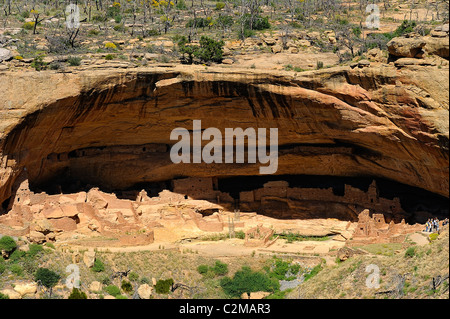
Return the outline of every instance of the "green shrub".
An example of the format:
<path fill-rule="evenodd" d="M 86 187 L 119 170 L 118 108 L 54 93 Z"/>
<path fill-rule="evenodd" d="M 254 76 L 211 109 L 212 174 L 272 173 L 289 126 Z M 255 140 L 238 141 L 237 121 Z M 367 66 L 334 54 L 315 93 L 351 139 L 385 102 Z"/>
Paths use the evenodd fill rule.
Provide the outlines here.
<path fill-rule="evenodd" d="M 236 272 L 233 278 L 225 277 L 220 280 L 220 285 L 226 294 L 232 297 L 239 297 L 245 292 L 247 293 L 259 291 L 274 292 L 279 290 L 280 286 L 279 282 L 275 278 L 271 278 L 266 274 L 259 272 L 252 271 L 249 266 L 243 266 L 240 270 Z"/>
<path fill-rule="evenodd" d="M 15 241 L 12 237 L 8 236 L 2 236 L 4 237 L 0 238 L 0 251 L 3 250 L 9 253 L 10 253 L 16 249 L 17 247 L 17 245 Z"/>
<path fill-rule="evenodd" d="M 218 276 L 222 276 L 227 274 L 228 272 L 228 265 L 217 260 L 213 268 L 212 269 L 214 273 Z"/>
<path fill-rule="evenodd" d="M 30 17 L 30 11 L 27 10 L 22 12 L 21 11 L 20 15 L 22 18 L 26 18 L 25 19 Z"/>
<path fill-rule="evenodd" d="M 111 280 L 109 276 L 105 276 L 101 279 L 101 283 L 104 285 L 106 285 L 106 286 L 111 284 Z"/>
<path fill-rule="evenodd" d="M 187 8 L 187 7 L 184 0 L 178 0 L 176 4 L 176 8 L 179 10 L 186 10 Z"/>
<path fill-rule="evenodd" d="M 72 57 L 72 56 L 68 58 L 67 62 L 68 62 L 70 66 L 80 66 L 81 64 L 81 60 L 83 60 L 79 57 Z"/>
<path fill-rule="evenodd" d="M 197 48 L 194 52 L 194 56 L 205 62 L 221 62 L 223 55 L 223 51 L 224 41 L 216 41 L 206 36 L 202 36 L 200 40 L 200 48 Z"/>
<path fill-rule="evenodd" d="M 6 265 L 4 263 L 0 262 L 0 275 L 3 274 L 6 269 Z"/>
<path fill-rule="evenodd" d="M 197 269 L 198 272 L 203 275 L 207 273 L 209 269 L 209 266 L 205 265 L 199 265 Z"/>
<path fill-rule="evenodd" d="M 1 293 L 0 294 L 0 300 L 9 299 L 9 296 L 5 294 Z"/>
<path fill-rule="evenodd" d="M 92 16 L 91 20 L 94 22 L 105 22 L 107 21 L 107 17 L 104 15 L 96 15 Z"/>
<path fill-rule="evenodd" d="M 310 272 L 304 276 L 304 280 L 305 282 L 313 277 L 319 273 L 322 269 L 322 264 L 318 264 L 320 265 L 316 265 L 311 271 L 312 272 Z"/>
<path fill-rule="evenodd" d="M 95 36 L 99 35 L 100 31 L 96 29 L 90 29 L 88 32 L 88 36 Z"/>
<path fill-rule="evenodd" d="M 16 262 L 26 257 L 27 253 L 21 250 L 14 250 L 9 257 L 9 260 L 12 262 Z"/>
<path fill-rule="evenodd" d="M 47 63 L 43 61 L 43 57 L 44 56 L 40 55 L 36 57 L 35 57 L 32 63 L 31 64 L 32 67 L 35 68 L 36 71 L 40 71 L 46 69 L 47 65 Z"/>
<path fill-rule="evenodd" d="M 36 282 L 40 282 L 43 286 L 47 288 L 51 288 L 55 286 L 61 278 L 60 275 L 46 268 L 40 268 L 36 271 L 35 276 L 35 280 Z"/>
<path fill-rule="evenodd" d="M 104 288 L 105 292 L 106 292 L 111 295 L 115 297 L 115 296 L 120 295 L 120 291 L 119 287 L 118 287 L 115 285 L 110 285 Z"/>
<path fill-rule="evenodd" d="M 285 261 L 283 259 L 274 257 L 274 259 L 272 265 L 266 269 L 269 275 L 270 276 L 277 279 L 278 280 L 294 280 L 299 272 L 301 268 L 299 264 L 291 264 L 291 262 Z"/>
<path fill-rule="evenodd" d="M 29 246 L 29 250 L 26 254 L 32 257 L 34 257 L 44 250 L 42 246 L 43 245 L 35 244 L 30 244 Z"/>
<path fill-rule="evenodd" d="M 404 20 L 400 26 L 393 32 L 394 37 L 398 37 L 409 33 L 413 32 L 415 27 L 417 26 L 417 23 L 414 21 Z"/>
<path fill-rule="evenodd" d="M 239 30 L 239 35 L 238 33 L 239 38 L 243 39 L 251 37 L 255 35 L 255 31 L 252 30 L 247 28 L 242 29 L 244 30 L 240 29 Z"/>
<path fill-rule="evenodd" d="M 228 27 L 232 26 L 234 21 L 233 22 L 233 17 L 228 15 L 220 15 L 216 20 L 218 24 L 224 27 Z"/>
<path fill-rule="evenodd" d="M 71 294 L 69 295 L 68 299 L 87 299 L 87 295 L 83 292 L 79 290 L 80 289 L 74 287 L 72 290 Z"/>
<path fill-rule="evenodd" d="M 221 10 L 225 7 L 225 3 L 221 2 L 217 2 L 216 5 L 215 9 L 217 10 Z"/>
<path fill-rule="evenodd" d="M 437 239 L 439 235 L 440 234 L 435 233 L 431 233 L 429 236 L 430 241 L 433 241 Z"/>
<path fill-rule="evenodd" d="M 158 280 L 155 286 L 155 289 L 156 293 L 161 294 L 168 294 L 174 282 L 173 279 L 169 278 L 171 279 L 162 280 Z"/>
<path fill-rule="evenodd" d="M 289 263 L 280 259 L 275 259 L 274 265 L 273 266 L 273 270 L 271 273 L 272 276 L 279 280 L 284 280 L 287 272 L 289 271 Z"/>
<path fill-rule="evenodd" d="M 414 256 L 416 253 L 416 247 L 412 246 L 414 247 L 409 247 L 405 252 L 404 258 L 405 257 L 409 258 L 414 257 Z"/>
<path fill-rule="evenodd" d="M 206 278 L 213 278 L 217 276 L 222 276 L 228 273 L 228 265 L 218 260 L 217 259 L 214 266 L 210 267 L 206 265 L 202 265 L 198 266 L 197 271 L 201 274 Z"/>
<path fill-rule="evenodd" d="M 114 5 L 107 8 L 106 16 L 109 18 L 114 18 L 119 15 L 120 15 L 120 6 L 116 6 Z"/>
<path fill-rule="evenodd" d="M 105 60 L 113 60 L 114 59 L 114 55 L 112 54 L 108 54 L 105 56 Z"/>
<path fill-rule="evenodd" d="M 120 294 L 118 295 L 116 295 L 115 298 L 118 299 L 128 299 L 128 297 Z"/>
<path fill-rule="evenodd" d="M 128 276 L 129 280 L 132 281 L 138 281 L 139 279 L 139 275 L 137 273 L 133 272 L 131 272 Z"/>
<path fill-rule="evenodd" d="M 124 25 L 120 24 L 118 24 L 114 26 L 113 29 L 118 32 L 121 32 L 125 30 L 125 29 Z"/>
<path fill-rule="evenodd" d="M 149 284 L 151 283 L 150 279 L 146 277 L 142 277 L 140 281 L 141 284 Z"/>
<path fill-rule="evenodd" d="M 119 14 L 114 17 L 115 23 L 119 24 L 119 22 L 120 24 L 123 18 L 122 15 Z"/>
<path fill-rule="evenodd" d="M 131 283 L 129 281 L 125 280 L 123 280 L 121 284 L 121 287 L 123 291 L 128 293 L 132 291 L 133 291 L 133 287 Z"/>
<path fill-rule="evenodd" d="M 324 66 L 324 65 L 323 61 L 317 61 L 316 64 L 316 69 L 318 69 L 318 70 L 323 68 Z"/>
<path fill-rule="evenodd" d="M 94 264 L 92 268 L 92 271 L 96 272 L 100 272 L 104 271 L 105 268 L 103 263 L 100 259 L 96 258 L 94 262 Z"/>
<path fill-rule="evenodd" d="M 253 23 L 251 23 L 251 18 L 250 14 L 246 14 L 241 18 L 244 19 L 244 27 L 245 29 L 258 30 L 262 30 L 269 29 L 271 26 L 269 22 L 269 18 L 267 17 L 256 16 L 253 20 Z"/>
<path fill-rule="evenodd" d="M 148 35 L 146 36 L 157 36 L 161 34 L 159 30 L 157 29 L 149 29 L 151 30 L 147 30 L 146 34 Z"/>
<path fill-rule="evenodd" d="M 245 239 L 245 232 L 241 230 L 240 231 L 236 231 L 235 233 L 235 237 L 239 239 Z M 255 66 L 253 63 L 252 68 L 255 68 Z"/>
<path fill-rule="evenodd" d="M 189 19 L 185 26 L 187 28 L 193 27 L 198 28 L 203 28 L 207 27 L 209 23 L 206 18 L 198 17 L 194 19 L 194 18 Z"/>
<path fill-rule="evenodd" d="M 9 270 L 14 274 L 17 276 L 22 276 L 23 274 L 23 270 L 22 266 L 21 266 L 18 264 L 13 264 L 9 266 Z"/>

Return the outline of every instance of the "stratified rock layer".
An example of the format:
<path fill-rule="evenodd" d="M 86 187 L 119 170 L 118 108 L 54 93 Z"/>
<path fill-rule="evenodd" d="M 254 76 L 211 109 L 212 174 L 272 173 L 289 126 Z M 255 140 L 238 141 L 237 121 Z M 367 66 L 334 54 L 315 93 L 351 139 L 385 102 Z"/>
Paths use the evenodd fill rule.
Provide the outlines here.
<path fill-rule="evenodd" d="M 182 66 L 120 70 L 83 71 L 69 74 L 50 72 L 0 73 L 0 140 L 0 202 L 6 201 L 17 189 L 16 179 L 25 170 L 31 187 L 67 181 L 85 183 L 108 189 L 124 189 L 140 183 L 167 180 L 182 176 L 229 176 L 258 175 L 261 164 L 172 164 L 169 154 L 170 146 L 177 142 L 170 140 L 171 131 L 179 126 L 192 130 L 192 119 L 202 120 L 202 128 L 215 127 L 225 133 L 225 128 L 278 128 L 280 154 L 277 174 L 381 177 L 445 196 L 449 196 L 448 157 L 448 96 L 449 90 L 448 69 L 425 66 L 397 69 L 392 64 L 373 67 L 354 68 L 342 67 L 302 73 L 278 73 L 234 69 Z"/>

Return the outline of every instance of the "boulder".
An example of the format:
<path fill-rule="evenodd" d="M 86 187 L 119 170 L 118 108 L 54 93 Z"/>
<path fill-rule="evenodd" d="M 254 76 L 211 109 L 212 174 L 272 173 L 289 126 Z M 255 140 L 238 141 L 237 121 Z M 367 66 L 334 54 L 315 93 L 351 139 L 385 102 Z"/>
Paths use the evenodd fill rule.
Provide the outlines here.
<path fill-rule="evenodd" d="M 366 55 L 369 60 L 375 62 L 386 62 L 386 59 L 384 55 L 382 50 L 378 48 L 374 48 L 367 51 Z"/>
<path fill-rule="evenodd" d="M 355 251 L 352 249 L 348 247 L 343 247 L 337 251 L 337 257 L 340 261 L 344 261 L 351 257 L 355 255 Z"/>
<path fill-rule="evenodd" d="M 234 63 L 235 62 L 231 59 L 227 58 L 228 59 L 223 59 L 222 62 L 224 64 L 228 64 L 229 65 Z"/>
<path fill-rule="evenodd" d="M 30 295 L 34 295 L 37 291 L 37 289 L 38 287 L 36 282 L 23 282 L 25 283 L 18 282 L 20 283 L 15 283 L 14 290 L 18 292 L 21 296 Z"/>
<path fill-rule="evenodd" d="M 430 32 L 430 36 L 433 37 L 440 38 L 444 38 L 448 36 L 448 33 L 441 31 L 433 30 Z"/>
<path fill-rule="evenodd" d="M 310 47 L 311 46 L 311 42 L 307 40 L 298 40 L 297 43 L 300 46 L 306 47 Z"/>
<path fill-rule="evenodd" d="M 424 49 L 426 42 L 423 38 L 412 38 L 398 37 L 393 39 L 387 43 L 388 50 L 390 55 L 396 57 L 420 58 L 422 58 L 425 52 Z"/>
<path fill-rule="evenodd" d="M 241 299 L 249 299 L 249 295 L 248 294 L 244 292 L 243 294 L 242 292 Z"/>
<path fill-rule="evenodd" d="M 266 44 L 270 46 L 272 46 L 276 44 L 276 40 L 273 38 L 265 38 L 263 39 Z"/>
<path fill-rule="evenodd" d="M 29 235 L 27 236 L 28 240 L 32 243 L 42 244 L 43 243 L 46 241 L 46 237 L 43 233 L 35 231 L 30 231 Z"/>
<path fill-rule="evenodd" d="M 283 50 L 281 45 L 277 44 L 273 46 L 272 47 L 272 52 L 276 54 L 277 53 L 283 52 L 281 51 Z"/>
<path fill-rule="evenodd" d="M 432 55 L 436 55 L 446 59 L 449 59 L 449 40 L 448 36 L 446 37 L 439 38 L 433 37 L 427 37 L 426 40 L 426 44 L 424 48 L 424 49 L 428 54 Z"/>
<path fill-rule="evenodd" d="M 431 66 L 436 65 L 436 63 L 432 61 L 425 59 L 404 58 L 403 58 L 400 58 L 394 62 L 394 65 L 399 68 L 413 65 L 420 66 Z"/>
<path fill-rule="evenodd" d="M 64 218 L 50 219 L 50 221 L 54 229 L 58 231 L 73 231 L 77 229 L 77 223 L 75 219 L 68 217 L 62 217 Z"/>
<path fill-rule="evenodd" d="M 96 255 L 95 251 L 86 251 L 83 256 L 83 261 L 85 265 L 89 268 L 92 268 L 94 265 L 95 259 L 95 255 Z"/>
<path fill-rule="evenodd" d="M 89 286 L 89 290 L 93 292 L 98 292 L 102 290 L 102 283 L 101 283 L 97 281 L 93 281 Z"/>
<path fill-rule="evenodd" d="M 60 207 L 56 207 L 43 210 L 42 212 L 47 219 L 54 219 L 66 217 L 73 217 L 77 216 L 79 212 L 78 211 L 76 206 L 74 205 L 64 205 Z"/>
<path fill-rule="evenodd" d="M 0 62 L 4 61 L 8 61 L 12 59 L 13 57 L 12 52 L 9 50 L 4 48 L 0 48 Z"/>
<path fill-rule="evenodd" d="M 107 207 L 108 206 L 108 202 L 106 199 L 98 189 L 94 188 L 89 191 L 87 195 L 87 202 L 91 203 L 95 208 L 99 209 L 103 209 Z"/>
<path fill-rule="evenodd" d="M 358 66 L 359 68 L 368 67 L 370 66 L 370 61 L 366 60 L 362 60 L 358 62 Z"/>
<path fill-rule="evenodd" d="M 138 289 L 138 293 L 141 299 L 150 299 L 151 295 L 152 295 L 153 287 L 147 284 L 141 284 Z"/>
<path fill-rule="evenodd" d="M 53 227 L 49 220 L 45 219 L 38 219 L 33 221 L 31 229 L 37 232 L 44 233 L 52 232 L 53 231 Z"/>
<path fill-rule="evenodd" d="M 81 254 L 78 252 L 74 252 L 72 255 L 72 262 L 75 264 L 80 262 L 81 260 Z"/>

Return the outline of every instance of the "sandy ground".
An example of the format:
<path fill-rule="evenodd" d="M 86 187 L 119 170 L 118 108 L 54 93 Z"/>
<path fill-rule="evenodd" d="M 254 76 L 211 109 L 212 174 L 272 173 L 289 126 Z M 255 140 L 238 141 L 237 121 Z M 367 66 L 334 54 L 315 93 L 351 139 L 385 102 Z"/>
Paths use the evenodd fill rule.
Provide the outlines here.
<path fill-rule="evenodd" d="M 331 239 L 324 241 L 305 241 L 288 243 L 284 240 L 278 240 L 273 244 L 268 247 L 248 247 L 244 245 L 244 239 L 230 239 L 214 241 L 197 241 L 181 243 L 161 242 L 141 246 L 119 247 L 95 247 L 96 251 L 123 252 L 151 251 L 174 250 L 182 251 L 185 250 L 191 250 L 197 252 L 201 255 L 216 257 L 245 256 L 256 254 L 277 254 L 300 255 L 323 256 L 329 254 L 330 250 L 336 250 L 344 246 L 345 242 L 336 241 Z M 69 244 L 71 249 L 85 249 L 88 247 Z M 95 249 L 90 246 L 89 250 Z"/>

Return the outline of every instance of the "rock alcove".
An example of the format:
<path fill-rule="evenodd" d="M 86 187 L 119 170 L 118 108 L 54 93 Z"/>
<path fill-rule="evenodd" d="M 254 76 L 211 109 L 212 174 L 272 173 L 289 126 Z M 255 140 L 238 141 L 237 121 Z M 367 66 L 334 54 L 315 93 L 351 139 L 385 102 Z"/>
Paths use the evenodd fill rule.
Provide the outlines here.
<path fill-rule="evenodd" d="M 400 73 L 387 67 L 372 70 L 341 68 L 311 72 L 295 77 L 283 74 L 216 70 L 180 66 L 176 67 L 104 72 L 83 72 L 65 75 L 54 73 L 43 75 L 4 76 L 1 80 L 13 82 L 15 93 L 7 92 L 2 112 L 3 120 L 0 148 L 0 201 L 6 214 L 24 175 L 28 179 L 31 191 L 51 194 L 76 192 L 96 187 L 124 198 L 133 196 L 143 188 L 151 196 L 166 188 L 177 192 L 176 181 L 185 178 L 197 178 L 211 184 L 212 191 L 226 193 L 230 197 L 202 196 L 201 187 L 192 193 L 178 185 L 178 191 L 189 197 L 227 203 L 229 209 L 253 210 L 280 218 L 336 218 L 354 221 L 358 213 L 364 206 L 359 195 L 337 204 L 335 196 L 346 197 L 347 191 L 360 190 L 370 202 L 370 189 L 388 205 L 380 211 L 390 219 L 422 222 L 430 216 L 448 216 L 448 122 L 448 103 L 438 90 L 420 80 L 423 74 Z M 259 164 L 173 164 L 168 153 L 175 142 L 169 139 L 171 131 L 177 127 L 192 128 L 193 119 L 202 120 L 202 127 L 229 128 L 278 128 L 279 150 L 278 169 L 275 175 L 259 176 Z M 310 199 L 302 198 L 301 188 L 320 191 Z M 446 74 L 434 69 L 437 79 Z M 261 200 L 258 189 L 266 195 Z"/>

